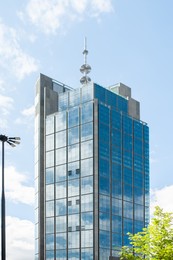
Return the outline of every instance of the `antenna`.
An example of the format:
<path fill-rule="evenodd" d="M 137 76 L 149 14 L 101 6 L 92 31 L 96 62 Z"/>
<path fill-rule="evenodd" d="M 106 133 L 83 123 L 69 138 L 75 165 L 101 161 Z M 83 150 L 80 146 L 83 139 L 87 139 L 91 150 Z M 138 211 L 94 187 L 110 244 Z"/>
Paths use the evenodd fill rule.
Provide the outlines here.
<path fill-rule="evenodd" d="M 84 64 L 81 66 L 80 71 L 80 72 L 84 74 L 84 76 L 80 79 L 80 83 L 83 85 L 88 83 L 91 82 L 90 76 L 89 78 L 87 75 L 88 74 L 89 74 L 91 70 L 91 66 L 87 64 L 87 57 L 88 53 L 87 46 L 87 40 L 85 36 L 84 41 L 84 49 L 83 53 L 84 57 Z"/>

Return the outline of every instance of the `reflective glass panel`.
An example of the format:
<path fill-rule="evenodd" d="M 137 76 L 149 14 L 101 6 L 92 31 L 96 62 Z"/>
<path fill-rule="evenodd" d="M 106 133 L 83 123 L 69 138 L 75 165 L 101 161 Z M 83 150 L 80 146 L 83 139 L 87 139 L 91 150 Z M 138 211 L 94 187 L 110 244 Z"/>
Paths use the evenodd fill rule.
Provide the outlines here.
<path fill-rule="evenodd" d="M 51 185 L 46 185 L 46 200 L 53 200 L 54 198 L 54 184 L 49 184 Z"/>
<path fill-rule="evenodd" d="M 93 247 L 93 230 L 84 230 L 86 231 L 81 231 L 81 247 Z"/>
<path fill-rule="evenodd" d="M 93 138 L 93 123 L 91 123 L 93 122 L 81 125 L 81 141 L 85 141 Z"/>
<path fill-rule="evenodd" d="M 79 179 L 74 179 L 76 180 L 69 180 L 68 183 L 68 195 L 69 197 L 79 195 Z"/>
<path fill-rule="evenodd" d="M 82 177 L 90 175 L 93 175 L 93 158 L 88 158 L 90 159 L 81 160 L 81 175 Z"/>
<path fill-rule="evenodd" d="M 54 151 L 49 151 L 51 152 L 46 152 L 46 168 L 54 166 Z"/>
<path fill-rule="evenodd" d="M 66 182 L 58 182 L 60 183 L 56 183 L 56 199 L 65 198 L 66 196 Z"/>
<path fill-rule="evenodd" d="M 79 144 L 75 144 L 68 147 L 68 161 L 70 162 L 74 161 L 78 161 L 79 159 Z"/>
<path fill-rule="evenodd" d="M 70 110 L 69 109 L 68 118 L 68 127 L 71 128 L 71 127 L 79 125 L 79 108 L 77 107 L 75 108 L 74 108 Z"/>
<path fill-rule="evenodd" d="M 48 116 L 46 119 L 46 135 L 50 134 L 54 132 L 54 116 Z"/>
<path fill-rule="evenodd" d="M 54 233 L 54 218 L 52 217 L 50 218 L 46 218 L 46 233 Z"/>
<path fill-rule="evenodd" d="M 83 105 L 81 109 L 81 123 L 83 124 L 89 122 L 93 120 L 93 103 L 91 102 L 84 104 Z"/>
<path fill-rule="evenodd" d="M 56 218 L 56 232 L 66 232 L 66 216 L 59 216 L 57 217 Z"/>
<path fill-rule="evenodd" d="M 66 233 L 59 233 L 57 234 L 56 235 L 56 249 L 66 249 Z"/>
<path fill-rule="evenodd" d="M 56 216 L 65 215 L 66 213 L 66 199 L 59 199 L 61 200 L 56 200 Z"/>
<path fill-rule="evenodd" d="M 56 148 L 58 148 L 66 146 L 66 131 L 60 131 L 62 132 L 57 132 L 56 135 Z"/>
<path fill-rule="evenodd" d="M 79 143 L 79 127 L 74 127 L 68 130 L 68 145 L 73 145 L 71 144 Z"/>
<path fill-rule="evenodd" d="M 81 178 L 81 194 L 83 194 L 92 193 L 93 191 L 93 176 L 88 176 L 90 177 Z"/>
<path fill-rule="evenodd" d="M 53 250 L 54 248 L 54 234 L 47 234 L 46 237 L 46 250 Z"/>
<path fill-rule="evenodd" d="M 56 131 L 60 131 L 66 129 L 66 111 L 62 111 L 64 112 L 58 112 L 55 117 L 56 123 Z"/>
<path fill-rule="evenodd" d="M 51 168 L 47 168 L 46 171 L 46 184 L 49 184 L 54 183 L 54 168 L 53 167 Z"/>
<path fill-rule="evenodd" d="M 46 217 L 49 217 L 54 216 L 54 200 L 52 201 L 47 201 L 46 204 Z"/>
<path fill-rule="evenodd" d="M 84 230 L 89 229 L 93 229 L 93 212 L 84 212 L 86 213 L 81 213 L 81 229 Z"/>
<path fill-rule="evenodd" d="M 53 150 L 54 148 L 54 134 L 46 136 L 46 151 Z"/>
<path fill-rule="evenodd" d="M 56 168 L 56 182 L 63 181 L 66 179 L 66 164 L 58 166 Z"/>
<path fill-rule="evenodd" d="M 81 159 L 88 158 L 88 157 L 92 157 L 93 155 L 93 141 L 91 140 L 89 141 L 88 141 L 81 143 Z"/>
<path fill-rule="evenodd" d="M 66 163 L 66 148 L 60 148 L 62 149 L 57 149 L 56 152 L 56 165 L 62 164 Z"/>

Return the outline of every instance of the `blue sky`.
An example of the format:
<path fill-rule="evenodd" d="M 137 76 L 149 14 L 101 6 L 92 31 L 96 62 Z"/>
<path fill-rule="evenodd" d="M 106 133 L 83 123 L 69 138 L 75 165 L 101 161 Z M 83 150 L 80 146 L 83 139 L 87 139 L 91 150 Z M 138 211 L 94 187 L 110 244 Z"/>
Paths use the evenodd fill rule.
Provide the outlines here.
<path fill-rule="evenodd" d="M 141 120 L 147 122 L 150 127 L 150 152 L 151 162 L 150 166 L 151 178 L 151 210 L 157 203 L 166 210 L 173 210 L 172 199 L 173 193 L 173 152 L 172 148 L 173 142 L 172 134 L 173 130 L 172 112 L 173 80 L 172 74 L 173 62 L 173 18 L 172 14 L 173 4 L 171 0 L 165 1 L 151 0 L 79 0 L 5 0 L 0 5 L 0 134 L 5 134 L 9 136 L 21 136 L 21 145 L 13 149 L 6 146 L 6 159 L 5 163 L 7 210 L 7 231 L 8 259 L 13 260 L 33 259 L 34 249 L 34 137 L 34 107 L 35 84 L 40 72 L 75 88 L 79 87 L 80 73 L 79 69 L 83 62 L 83 39 L 87 35 L 89 52 L 88 61 L 92 68 L 90 75 L 93 81 L 105 87 L 120 82 L 132 87 L 132 96 L 141 102 Z"/>

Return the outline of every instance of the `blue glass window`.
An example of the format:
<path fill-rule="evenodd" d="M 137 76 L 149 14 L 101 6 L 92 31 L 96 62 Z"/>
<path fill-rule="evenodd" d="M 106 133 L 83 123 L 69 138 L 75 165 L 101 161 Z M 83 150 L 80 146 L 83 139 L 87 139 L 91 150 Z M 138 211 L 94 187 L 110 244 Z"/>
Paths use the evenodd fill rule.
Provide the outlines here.
<path fill-rule="evenodd" d="M 82 231 L 84 228 L 85 230 L 89 229 L 93 229 L 93 212 L 84 212 L 86 213 L 81 213 L 81 227 Z"/>
<path fill-rule="evenodd" d="M 128 183 L 124 183 L 124 188 L 123 199 L 127 201 L 132 201 L 133 197 L 132 190 L 132 186 L 127 184 Z"/>
<path fill-rule="evenodd" d="M 99 140 L 99 153 L 100 157 L 101 157 L 109 159 L 110 155 L 110 147 L 109 143 L 104 143 L 100 138 Z"/>
<path fill-rule="evenodd" d="M 49 151 L 51 152 L 46 152 L 46 168 L 49 167 L 55 166 L 54 165 L 54 151 Z"/>
<path fill-rule="evenodd" d="M 139 221 L 135 220 L 134 223 L 134 233 L 136 233 L 141 232 L 144 226 L 143 222 L 141 221 Z"/>
<path fill-rule="evenodd" d="M 100 247 L 105 248 L 109 248 L 110 246 L 110 233 L 107 231 L 100 230 L 100 236 L 99 234 L 100 240 L 99 239 L 100 243 Z"/>
<path fill-rule="evenodd" d="M 79 161 L 74 161 L 76 162 L 70 163 L 68 165 L 68 179 L 72 179 L 79 178 L 80 171 L 79 166 Z"/>
<path fill-rule="evenodd" d="M 51 251 L 46 251 L 46 259 L 49 260 L 54 260 L 54 251 L 53 250 Z"/>
<path fill-rule="evenodd" d="M 122 199 L 122 185 L 121 181 L 115 180 L 117 181 L 113 180 L 112 181 L 112 196 L 117 198 Z"/>
<path fill-rule="evenodd" d="M 68 232 L 68 248 L 79 248 L 79 232 Z M 75 250 L 77 249 L 73 250 L 68 250 L 68 258 L 71 259 L 80 259 L 79 254 L 79 250 Z M 72 214 L 71 216 L 73 216 Z"/>
<path fill-rule="evenodd" d="M 52 201 L 46 201 L 46 217 L 49 217 L 54 216 L 54 200 Z"/>
<path fill-rule="evenodd" d="M 83 248 L 81 251 L 81 260 L 93 260 L 93 248 Z"/>
<path fill-rule="evenodd" d="M 123 160 L 124 166 L 131 168 L 132 168 L 132 153 L 127 151 L 124 151 L 123 154 Z"/>
<path fill-rule="evenodd" d="M 93 194 L 90 194 L 86 195 L 82 195 L 81 198 L 81 212 L 93 211 Z"/>
<path fill-rule="evenodd" d="M 58 148 L 66 146 L 66 131 L 60 131 L 62 132 L 57 132 L 56 135 L 56 148 Z"/>
<path fill-rule="evenodd" d="M 134 136 L 138 138 L 142 139 L 143 133 L 142 132 L 143 128 L 142 123 L 135 121 L 134 122 Z"/>
<path fill-rule="evenodd" d="M 56 235 L 56 249 L 66 249 L 66 233 L 59 233 L 57 234 Z"/>
<path fill-rule="evenodd" d="M 112 178 L 115 179 L 120 180 L 122 175 L 121 172 L 121 165 L 119 164 L 112 163 Z"/>
<path fill-rule="evenodd" d="M 59 94 L 59 111 L 60 111 L 64 110 L 68 108 L 68 96 L 69 92 L 66 92 Z"/>
<path fill-rule="evenodd" d="M 106 213 L 99 212 L 99 225 L 101 230 L 105 230 L 109 231 L 110 229 L 110 214 Z"/>
<path fill-rule="evenodd" d="M 66 111 L 62 111 L 64 112 L 58 112 L 55 117 L 56 121 L 56 131 L 60 131 L 66 129 Z"/>
<path fill-rule="evenodd" d="M 81 141 L 85 141 L 93 138 L 93 123 L 91 123 L 93 122 L 81 125 Z"/>
<path fill-rule="evenodd" d="M 76 108 L 70 109 L 68 115 L 68 127 L 71 128 L 71 127 L 79 125 L 79 109 L 77 106 Z"/>
<path fill-rule="evenodd" d="M 54 198 L 54 184 L 48 184 L 50 185 L 46 185 L 46 200 L 53 200 Z"/>
<path fill-rule="evenodd" d="M 88 158 L 88 157 L 92 157 L 93 155 L 93 140 L 89 140 L 91 141 L 82 142 L 81 145 L 81 159 Z"/>
<path fill-rule="evenodd" d="M 48 116 L 46 119 L 46 132 L 47 136 L 48 134 L 52 134 L 54 131 L 54 116 Z"/>
<path fill-rule="evenodd" d="M 124 113 L 128 113 L 128 101 L 123 97 L 117 95 L 117 104 L 118 102 L 117 106 L 118 110 L 124 112 Z"/>
<path fill-rule="evenodd" d="M 100 123 L 99 126 L 99 138 L 103 140 L 105 140 L 103 141 L 109 143 L 110 139 L 110 136 L 109 125 L 107 125 Z"/>
<path fill-rule="evenodd" d="M 80 90 L 82 89 L 79 88 L 77 89 L 76 89 L 72 91 L 69 92 L 69 107 L 73 107 L 79 105 L 80 103 Z"/>
<path fill-rule="evenodd" d="M 140 187 L 134 187 L 134 202 L 138 204 L 143 204 L 143 191 L 142 187 L 138 188 Z"/>
<path fill-rule="evenodd" d="M 124 216 L 125 218 L 129 218 L 132 219 L 133 217 L 133 204 L 131 202 L 123 201 Z"/>
<path fill-rule="evenodd" d="M 66 182 L 60 182 L 56 183 L 56 199 L 65 198 L 66 196 Z"/>
<path fill-rule="evenodd" d="M 54 248 L 54 234 L 46 234 L 46 250 L 53 250 Z"/>
<path fill-rule="evenodd" d="M 123 169 L 124 173 L 124 177 L 123 181 L 126 183 L 129 183 L 127 184 L 132 185 L 132 170 L 133 169 L 124 167 Z"/>
<path fill-rule="evenodd" d="M 115 108 L 117 107 L 117 95 L 110 91 L 106 91 L 106 101 L 107 105 L 111 106 Z"/>
<path fill-rule="evenodd" d="M 100 159 L 99 164 L 99 175 L 105 177 L 109 178 L 109 161 L 108 160 Z"/>
<path fill-rule="evenodd" d="M 65 215 L 66 213 L 66 199 L 59 199 L 61 200 L 56 200 L 56 216 Z"/>
<path fill-rule="evenodd" d="M 118 112 L 114 110 L 111 111 L 111 116 L 112 128 L 115 128 L 119 130 L 121 129 L 121 123 L 122 125 L 121 120 L 121 114 Z"/>
<path fill-rule="evenodd" d="M 112 161 L 118 164 L 121 164 L 122 162 L 122 152 L 121 147 L 114 147 L 112 150 Z"/>
<path fill-rule="evenodd" d="M 120 249 L 122 246 L 122 235 L 119 233 L 112 233 L 112 247 L 115 251 L 115 249 Z"/>
<path fill-rule="evenodd" d="M 123 134 L 123 147 L 126 151 L 127 150 L 131 152 L 132 150 L 132 136 L 125 134 Z"/>
<path fill-rule="evenodd" d="M 74 127 L 68 130 L 68 145 L 71 145 L 79 142 L 79 127 L 77 126 L 78 127 Z"/>
<path fill-rule="evenodd" d="M 75 144 L 68 147 L 68 161 L 70 162 L 74 161 L 78 161 L 79 159 L 79 144 Z"/>
<path fill-rule="evenodd" d="M 69 180 L 68 183 L 68 196 L 71 197 L 69 196 L 74 196 L 79 195 L 79 179 L 74 179 L 76 180 Z"/>
<path fill-rule="evenodd" d="M 46 184 L 50 184 L 54 183 L 54 169 L 52 166 L 51 168 L 47 168 L 46 171 Z"/>
<path fill-rule="evenodd" d="M 89 85 L 87 85 L 81 89 L 82 93 L 82 103 L 89 101 L 93 99 L 93 84 Z"/>
<path fill-rule="evenodd" d="M 56 218 L 56 231 L 57 233 L 62 232 L 66 232 L 66 216 L 59 216 L 57 217 Z"/>
<path fill-rule="evenodd" d="M 122 216 L 122 200 L 116 199 L 117 198 L 112 198 L 112 214 L 120 216 Z"/>
<path fill-rule="evenodd" d="M 121 146 L 122 139 L 121 138 L 121 132 L 120 131 L 116 129 L 112 129 L 112 145 L 119 146 Z"/>
<path fill-rule="evenodd" d="M 46 151 L 53 150 L 54 148 L 54 135 L 53 134 L 51 135 L 46 136 Z"/>
<path fill-rule="evenodd" d="M 142 152 L 143 144 L 141 140 L 140 139 L 136 139 L 135 137 L 134 142 L 134 153 L 139 155 L 142 156 Z"/>
<path fill-rule="evenodd" d="M 110 211 L 110 197 L 101 195 L 99 197 L 99 211 L 104 212 L 105 212 L 109 213 Z"/>
<path fill-rule="evenodd" d="M 93 247 L 93 230 L 84 230 L 82 231 L 81 232 L 81 247 Z"/>
<path fill-rule="evenodd" d="M 109 178 L 105 178 L 101 176 L 99 178 L 99 192 L 102 194 L 109 195 L 110 193 L 110 185 Z"/>
<path fill-rule="evenodd" d="M 88 158 L 90 159 L 81 160 L 81 175 L 82 177 L 86 176 L 93 175 L 93 158 Z"/>
<path fill-rule="evenodd" d="M 103 122 L 105 124 L 109 125 L 109 123 L 110 111 L 108 107 L 101 105 L 99 105 L 99 122 Z"/>
<path fill-rule="evenodd" d="M 46 218 L 46 233 L 54 233 L 54 217 L 50 217 L 52 218 Z"/>
<path fill-rule="evenodd" d="M 66 164 L 58 166 L 56 168 L 56 182 L 62 181 L 66 180 Z"/>
<path fill-rule="evenodd" d="M 132 135 L 132 119 L 131 118 L 127 116 L 123 116 L 123 131 L 128 134 L 131 135 Z"/>
<path fill-rule="evenodd" d="M 81 120 L 82 124 L 92 121 L 93 121 L 93 103 L 91 102 L 84 104 L 83 105 L 81 109 Z"/>
<path fill-rule="evenodd" d="M 66 254 L 66 250 L 57 250 L 56 253 L 56 259 L 62 260 L 66 260 L 67 259 Z"/>
<path fill-rule="evenodd" d="M 81 194 L 83 194 L 92 193 L 93 191 L 93 176 L 88 176 L 90 177 L 81 178 Z"/>
<path fill-rule="evenodd" d="M 120 216 L 112 215 L 112 230 L 113 232 L 122 233 L 122 217 Z"/>
<path fill-rule="evenodd" d="M 94 84 L 94 97 L 98 99 L 99 101 L 100 103 L 100 101 L 104 103 L 106 103 L 106 89 L 96 84 Z"/>
<path fill-rule="evenodd" d="M 66 146 L 65 148 L 61 148 L 56 150 L 56 165 L 62 164 L 66 163 Z"/>
<path fill-rule="evenodd" d="M 123 233 L 125 234 L 129 233 L 127 232 L 133 233 L 133 220 L 132 219 L 124 218 L 123 221 L 123 226 L 124 228 Z"/>
<path fill-rule="evenodd" d="M 143 221 L 144 219 L 144 207 L 141 205 L 134 204 L 134 216 L 135 220 Z"/>

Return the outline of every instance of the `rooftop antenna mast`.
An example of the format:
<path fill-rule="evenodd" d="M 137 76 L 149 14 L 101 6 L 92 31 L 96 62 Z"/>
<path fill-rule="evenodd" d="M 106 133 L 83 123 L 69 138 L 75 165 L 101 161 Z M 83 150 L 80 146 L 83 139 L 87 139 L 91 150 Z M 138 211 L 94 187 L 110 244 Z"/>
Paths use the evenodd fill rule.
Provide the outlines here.
<path fill-rule="evenodd" d="M 91 66 L 87 64 L 87 57 L 88 53 L 87 46 L 87 40 L 85 36 L 84 43 L 84 49 L 83 53 L 84 57 L 84 64 L 81 66 L 80 71 L 80 72 L 84 74 L 84 76 L 80 79 L 80 83 L 83 85 L 85 85 L 89 83 L 90 82 L 91 82 L 90 76 L 89 78 L 88 75 L 89 74 L 91 70 Z"/>

